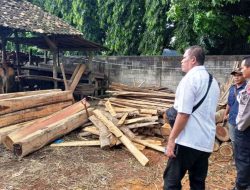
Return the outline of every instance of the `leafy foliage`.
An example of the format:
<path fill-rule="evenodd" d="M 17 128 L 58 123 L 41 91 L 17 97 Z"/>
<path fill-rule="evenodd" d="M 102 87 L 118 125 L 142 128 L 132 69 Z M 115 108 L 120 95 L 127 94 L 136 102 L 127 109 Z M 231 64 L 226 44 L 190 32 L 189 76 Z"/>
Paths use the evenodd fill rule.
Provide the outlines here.
<path fill-rule="evenodd" d="M 236 0 L 140 0 L 51 0 L 28 0 L 46 10 L 62 18 L 81 31 L 86 39 L 102 44 L 109 48 L 107 54 L 118 55 L 160 55 L 164 48 L 174 48 L 182 52 L 188 46 L 196 44 L 203 45 L 209 54 L 246 54 L 250 53 L 250 1 Z"/>

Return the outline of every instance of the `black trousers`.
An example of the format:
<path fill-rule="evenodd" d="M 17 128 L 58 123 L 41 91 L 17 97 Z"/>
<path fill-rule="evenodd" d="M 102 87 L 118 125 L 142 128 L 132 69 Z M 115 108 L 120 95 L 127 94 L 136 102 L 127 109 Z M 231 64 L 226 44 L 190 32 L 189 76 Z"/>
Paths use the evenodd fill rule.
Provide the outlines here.
<path fill-rule="evenodd" d="M 248 127 L 245 131 L 241 131 L 237 130 L 237 127 L 235 130 L 235 161 L 237 173 L 236 181 L 236 185 L 237 189 L 242 190 L 250 189 L 250 127 Z"/>
<path fill-rule="evenodd" d="M 181 190 L 182 186 L 181 181 L 187 170 L 189 173 L 190 186 L 191 190 L 205 190 L 205 180 L 207 175 L 208 167 L 208 159 L 210 155 L 210 153 L 205 152 L 197 150 L 191 148 L 176 144 L 175 151 L 176 158 L 171 158 L 169 159 L 163 176 L 164 182 L 164 190 Z"/>

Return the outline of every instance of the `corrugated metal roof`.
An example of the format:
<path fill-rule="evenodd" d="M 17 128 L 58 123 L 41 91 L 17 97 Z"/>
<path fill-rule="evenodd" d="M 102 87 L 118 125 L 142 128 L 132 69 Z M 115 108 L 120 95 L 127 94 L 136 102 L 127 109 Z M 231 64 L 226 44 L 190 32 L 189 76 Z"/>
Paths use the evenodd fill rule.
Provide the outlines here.
<path fill-rule="evenodd" d="M 24 0 L 0 0 L 0 26 L 8 28 L 39 33 L 44 34 L 57 34 L 78 35 L 82 35 L 82 33 L 59 18 L 44 11 L 39 7 L 28 2 Z"/>

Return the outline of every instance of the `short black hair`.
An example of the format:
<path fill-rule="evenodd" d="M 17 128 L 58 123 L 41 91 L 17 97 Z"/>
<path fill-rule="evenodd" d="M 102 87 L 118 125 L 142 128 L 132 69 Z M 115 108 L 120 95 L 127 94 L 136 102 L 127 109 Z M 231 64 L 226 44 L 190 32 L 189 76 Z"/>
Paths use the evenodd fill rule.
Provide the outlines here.
<path fill-rule="evenodd" d="M 194 56 L 199 65 L 204 65 L 205 59 L 205 52 L 201 46 L 195 45 L 193 46 L 191 46 L 186 49 L 186 51 L 189 50 L 190 52 L 190 56 Z"/>
<path fill-rule="evenodd" d="M 250 67 L 250 56 L 245 56 L 247 57 L 244 57 L 242 61 L 244 61 L 244 65 L 247 67 Z"/>

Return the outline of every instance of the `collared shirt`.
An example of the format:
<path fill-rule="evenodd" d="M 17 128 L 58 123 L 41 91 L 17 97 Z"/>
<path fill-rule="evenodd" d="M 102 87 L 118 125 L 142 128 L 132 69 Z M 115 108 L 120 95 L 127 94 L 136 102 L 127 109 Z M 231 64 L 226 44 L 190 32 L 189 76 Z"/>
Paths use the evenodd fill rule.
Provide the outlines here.
<path fill-rule="evenodd" d="M 231 125 L 236 126 L 236 116 L 237 118 L 239 104 L 236 97 L 237 97 L 240 91 L 244 90 L 245 87 L 247 83 L 246 84 L 246 80 L 238 89 L 236 85 L 232 85 L 229 90 L 228 102 L 229 108 L 230 106 L 229 112 L 229 116 L 228 121 Z"/>
<path fill-rule="evenodd" d="M 185 146 L 202 151 L 207 152 L 212 152 L 213 150 L 215 135 L 216 128 L 215 121 L 215 114 L 220 92 L 219 87 L 217 81 L 213 78 L 212 84 L 206 97 L 203 102 L 196 111 L 192 113 L 193 108 L 204 96 L 207 90 L 209 82 L 209 76 L 204 66 L 195 66 L 185 75 L 179 84 L 176 91 L 176 96 L 174 106 L 179 113 L 183 113 L 190 114 L 190 116 L 185 127 L 177 137 L 175 143 Z"/>

